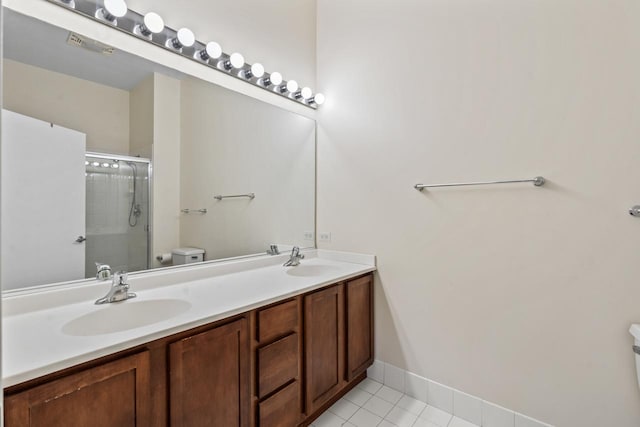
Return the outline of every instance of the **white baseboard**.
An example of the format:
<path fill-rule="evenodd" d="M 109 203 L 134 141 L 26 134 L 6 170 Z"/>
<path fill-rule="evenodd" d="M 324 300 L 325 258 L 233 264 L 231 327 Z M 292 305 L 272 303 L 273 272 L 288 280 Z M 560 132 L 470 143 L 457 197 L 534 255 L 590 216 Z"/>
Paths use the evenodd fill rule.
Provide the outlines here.
<path fill-rule="evenodd" d="M 455 389 L 420 376 L 376 359 L 367 372 L 368 377 L 421 401 L 482 427 L 554 427 L 549 424 L 539 421 L 527 416 L 505 408 Z"/>

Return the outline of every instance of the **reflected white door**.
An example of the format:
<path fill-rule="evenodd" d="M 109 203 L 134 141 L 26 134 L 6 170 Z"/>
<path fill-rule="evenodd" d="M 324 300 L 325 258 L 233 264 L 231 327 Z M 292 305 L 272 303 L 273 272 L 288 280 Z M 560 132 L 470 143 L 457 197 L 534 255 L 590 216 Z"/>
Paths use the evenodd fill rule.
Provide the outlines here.
<path fill-rule="evenodd" d="M 1 194 L 0 238 L 1 242 L 0 265 L 2 288 L 8 289 L 83 278 L 84 271 L 85 243 L 75 241 L 85 234 L 85 167 L 86 135 L 82 133 L 2 109 Z"/>

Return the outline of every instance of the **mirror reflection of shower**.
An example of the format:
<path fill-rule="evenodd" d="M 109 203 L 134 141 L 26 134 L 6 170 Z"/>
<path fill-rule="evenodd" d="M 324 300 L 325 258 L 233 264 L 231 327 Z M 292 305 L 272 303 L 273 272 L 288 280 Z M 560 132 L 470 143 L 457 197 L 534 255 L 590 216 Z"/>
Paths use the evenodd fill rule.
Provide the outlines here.
<path fill-rule="evenodd" d="M 142 208 L 141 210 L 140 204 L 136 203 L 136 197 L 137 191 L 136 192 L 137 183 L 137 165 L 133 162 L 125 162 L 132 168 L 133 174 L 133 195 L 131 201 L 131 205 L 129 213 L 129 226 L 134 227 L 138 224 L 138 219 L 142 213 Z"/>
<path fill-rule="evenodd" d="M 85 261 L 85 278 L 95 277 L 95 262 L 111 265 L 113 271 L 119 270 L 132 271 L 149 269 L 149 222 L 150 218 L 149 189 L 150 160 L 142 158 L 87 152 L 85 161 L 86 171 L 86 232 Z"/>

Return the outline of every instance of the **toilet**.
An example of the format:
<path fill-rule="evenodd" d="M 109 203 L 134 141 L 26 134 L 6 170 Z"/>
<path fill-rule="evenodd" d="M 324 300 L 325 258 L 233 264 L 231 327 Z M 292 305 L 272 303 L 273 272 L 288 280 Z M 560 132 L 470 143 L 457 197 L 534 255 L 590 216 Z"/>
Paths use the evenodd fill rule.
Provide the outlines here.
<path fill-rule="evenodd" d="M 629 331 L 634 338 L 633 350 L 635 354 L 636 371 L 639 387 L 640 385 L 640 324 L 632 324 Z"/>
<path fill-rule="evenodd" d="M 191 247 L 184 247 L 182 248 L 177 248 L 172 250 L 172 261 L 173 265 L 180 265 L 194 263 L 202 262 L 204 259 L 204 255 L 205 251 L 203 249 Z"/>

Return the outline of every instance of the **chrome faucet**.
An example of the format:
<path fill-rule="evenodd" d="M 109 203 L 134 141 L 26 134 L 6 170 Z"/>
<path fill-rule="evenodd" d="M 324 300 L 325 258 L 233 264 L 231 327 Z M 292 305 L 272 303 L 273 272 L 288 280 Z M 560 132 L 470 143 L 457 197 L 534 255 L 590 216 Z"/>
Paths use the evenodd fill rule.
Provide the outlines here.
<path fill-rule="evenodd" d="M 95 262 L 97 270 L 96 279 L 101 281 L 105 281 L 111 278 L 111 268 L 110 266 L 106 264 L 102 264 L 98 262 Z"/>
<path fill-rule="evenodd" d="M 128 278 L 127 272 L 120 271 L 113 274 L 112 285 L 108 293 L 103 297 L 96 300 L 95 304 L 101 304 L 117 302 L 136 297 L 135 293 L 128 292 L 130 285 L 126 283 Z"/>
<path fill-rule="evenodd" d="M 288 261 L 283 264 L 283 266 L 287 267 L 288 266 L 298 266 L 300 263 L 300 259 L 304 259 L 304 255 L 300 254 L 300 250 L 298 246 L 294 246 L 291 253 L 290 258 Z"/>

